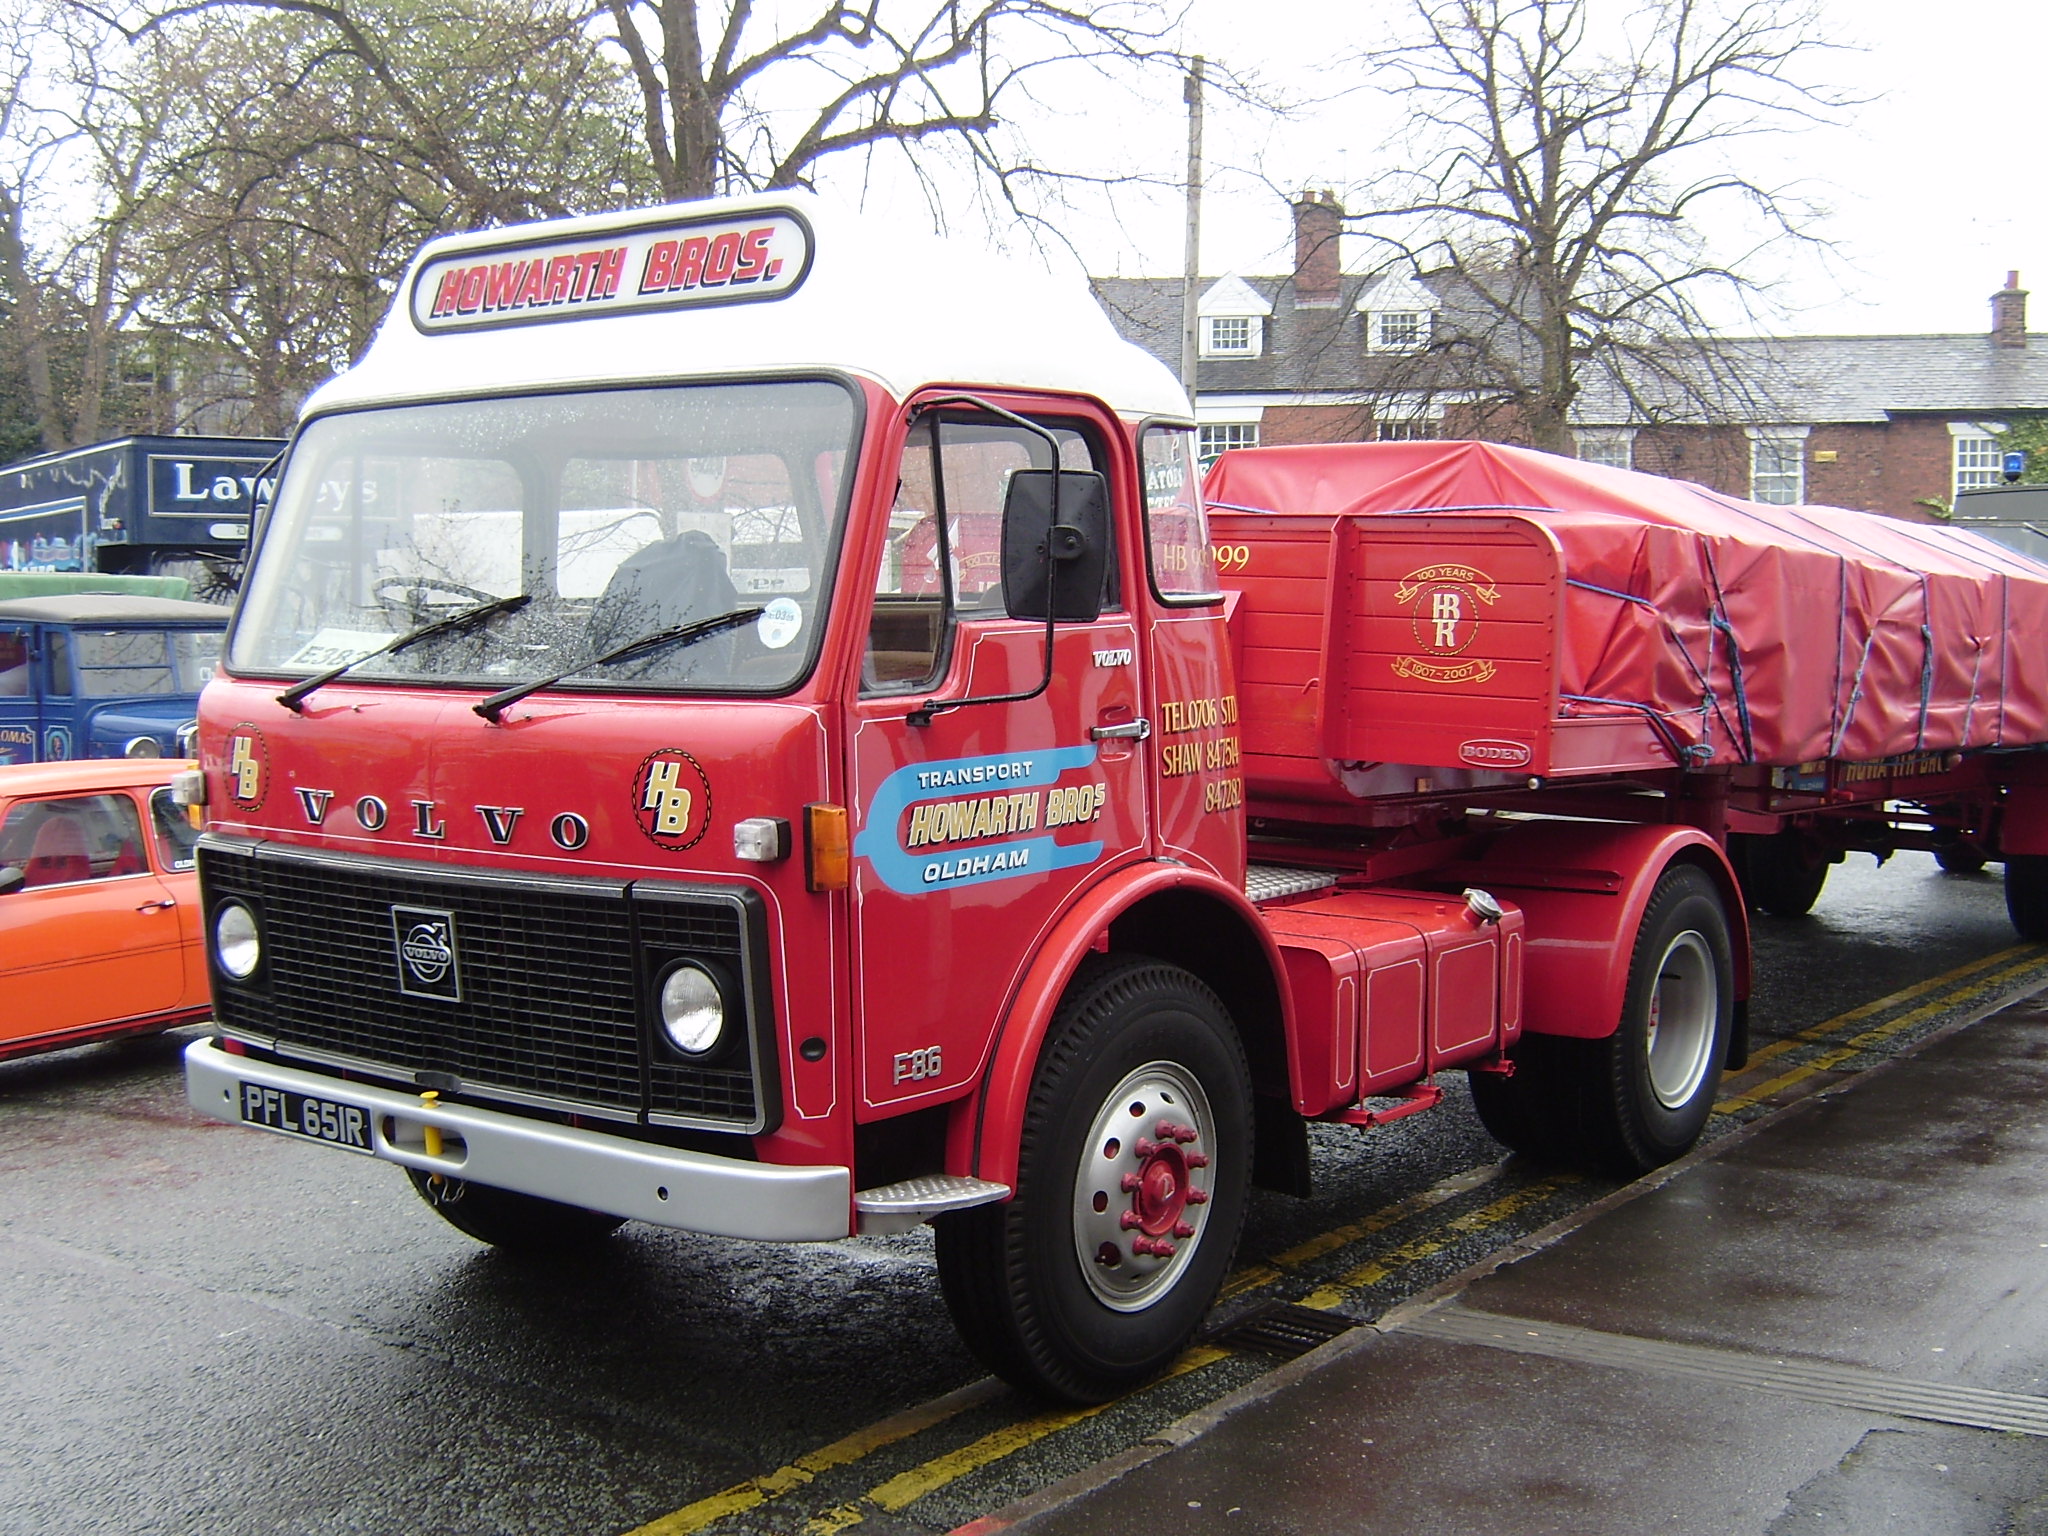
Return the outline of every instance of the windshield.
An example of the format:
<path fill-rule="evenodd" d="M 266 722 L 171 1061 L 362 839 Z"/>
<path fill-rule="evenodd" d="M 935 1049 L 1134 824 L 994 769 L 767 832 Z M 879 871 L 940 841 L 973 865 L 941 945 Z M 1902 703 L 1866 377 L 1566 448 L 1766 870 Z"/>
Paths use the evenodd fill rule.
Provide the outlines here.
<path fill-rule="evenodd" d="M 220 655 L 222 636 L 219 630 L 127 630 L 73 631 L 69 639 L 75 655 L 78 695 L 90 697 L 197 694 L 213 671 Z"/>
<path fill-rule="evenodd" d="M 364 657 L 348 676 L 502 686 L 570 669 L 570 685 L 773 691 L 805 674 L 817 643 L 856 431 L 855 396 L 827 382 L 776 382 L 597 392 L 393 408 L 325 417 L 310 424 L 294 446 L 233 635 L 229 660 L 235 669 L 304 676 Z M 760 614 L 701 643 L 583 672 L 587 660 L 651 632 L 758 606 Z M 494 598 L 529 594 L 526 606 L 379 657 L 369 655 L 409 631 Z"/>

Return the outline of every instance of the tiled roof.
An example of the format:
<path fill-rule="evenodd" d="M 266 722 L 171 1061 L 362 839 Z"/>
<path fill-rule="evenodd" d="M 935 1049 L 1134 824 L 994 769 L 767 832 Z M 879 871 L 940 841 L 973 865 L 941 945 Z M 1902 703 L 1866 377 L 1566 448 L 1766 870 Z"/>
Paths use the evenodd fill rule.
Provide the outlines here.
<path fill-rule="evenodd" d="M 2032 334 L 2028 348 L 1994 347 L 1987 332 L 1943 335 L 1813 336 L 1773 340 L 1729 339 L 1719 345 L 1737 372 L 1746 370 L 1762 381 L 1760 392 L 1770 403 L 1726 411 L 1732 418 L 1790 423 L 1880 422 L 1905 413 L 1965 414 L 2048 408 L 2048 335 Z M 1626 424 L 1629 413 L 1615 390 L 1591 387 L 1582 398 L 1574 418 L 1586 424 Z"/>
<path fill-rule="evenodd" d="M 2032 333 L 2028 348 L 1996 348 L 1986 332 L 1947 335 L 1833 336 L 1725 340 L 1719 344 L 1731 374 L 1753 381 L 1740 398 L 1725 390 L 1719 418 L 1764 423 L 1882 422 L 1897 414 L 1995 415 L 2001 411 L 2048 410 L 2048 334 Z M 1335 306 L 1296 308 L 1291 277 L 1247 277 L 1242 280 L 1273 307 L 1264 329 L 1264 354 L 1255 358 L 1203 358 L 1199 364 L 1199 389 L 1212 394 L 1337 394 L 1366 398 L 1388 390 L 1410 391 L 1430 387 L 1432 373 L 1411 356 L 1369 353 L 1365 347 L 1364 322 L 1353 306 L 1377 278 L 1347 274 Z M 1095 291 L 1117 330 L 1177 371 L 1179 363 L 1181 283 L 1179 278 L 1094 280 Z M 1436 319 L 1436 337 L 1484 331 L 1488 317 L 1439 274 L 1421 280 L 1444 304 Z M 1631 416 L 1618 389 L 1588 372 L 1574 420 L 1583 425 L 1630 425 Z M 1449 359 L 1433 364 L 1435 386 L 1450 391 L 1473 382 L 1456 376 Z M 1665 419 L 1698 419 L 1699 411 L 1681 408 L 1673 390 Z"/>
<path fill-rule="evenodd" d="M 1365 397 L 1387 389 L 1413 390 L 1424 386 L 1415 357 L 1399 354 L 1368 354 L 1363 319 L 1355 308 L 1360 293 L 1377 279 L 1347 274 L 1334 305 L 1296 307 L 1292 277 L 1247 277 L 1241 281 L 1273 307 L 1265 323 L 1263 354 L 1254 358 L 1201 358 L 1198 385 L 1203 393 L 1337 393 Z M 1177 278 L 1149 279 L 1094 279 L 1095 293 L 1121 335 L 1179 371 L 1182 281 Z M 1455 329 L 1459 322 L 1455 304 L 1446 295 L 1436 325 Z M 1204 278 L 1199 286 L 1206 292 L 1218 279 Z M 1478 317 L 1473 316 L 1469 328 L 1478 329 Z"/>

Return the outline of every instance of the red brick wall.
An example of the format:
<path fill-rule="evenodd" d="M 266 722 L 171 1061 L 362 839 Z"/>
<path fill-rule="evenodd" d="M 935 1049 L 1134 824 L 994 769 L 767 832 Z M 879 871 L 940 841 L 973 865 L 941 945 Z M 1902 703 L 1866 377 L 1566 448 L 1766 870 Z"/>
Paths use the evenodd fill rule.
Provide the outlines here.
<path fill-rule="evenodd" d="M 1923 498 L 1946 500 L 1951 496 L 1952 440 L 1945 417 L 1898 418 L 1885 423 L 1814 425 L 1806 441 L 1806 498 L 1812 503 L 1881 512 L 1912 521 L 1937 521 L 1938 513 L 1917 503 Z M 1694 482 L 1734 496 L 1750 495 L 1750 442 L 1742 427 L 1684 427 L 1643 428 L 1634 439 L 1634 468 Z M 1370 407 L 1357 405 L 1267 407 L 1261 421 L 1260 442 L 1270 445 L 1372 441 L 1376 434 Z M 1504 408 L 1481 414 L 1478 408 L 1453 404 L 1446 408 L 1441 435 L 1512 443 L 1522 439 L 1513 412 Z M 1830 463 L 1818 459 L 1823 452 L 1836 455 Z"/>

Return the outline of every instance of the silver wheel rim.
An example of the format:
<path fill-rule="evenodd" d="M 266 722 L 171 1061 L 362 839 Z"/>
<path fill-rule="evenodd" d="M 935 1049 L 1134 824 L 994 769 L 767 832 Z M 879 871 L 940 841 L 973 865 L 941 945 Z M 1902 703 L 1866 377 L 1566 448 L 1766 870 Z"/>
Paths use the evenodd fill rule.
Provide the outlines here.
<path fill-rule="evenodd" d="M 1692 1100 L 1710 1072 L 1719 1011 L 1718 978 L 1711 949 L 1701 933 L 1690 929 L 1674 937 L 1661 959 L 1649 1001 L 1646 1034 L 1648 1076 L 1653 1096 L 1667 1110 L 1681 1109 Z"/>
<path fill-rule="evenodd" d="M 1113 1310 L 1133 1312 L 1149 1307 L 1171 1291 L 1186 1271 L 1207 1227 L 1216 1122 L 1199 1081 L 1177 1063 L 1150 1062 L 1131 1072 L 1101 1104 L 1081 1151 L 1072 1201 L 1074 1242 L 1080 1269 L 1095 1297 Z"/>

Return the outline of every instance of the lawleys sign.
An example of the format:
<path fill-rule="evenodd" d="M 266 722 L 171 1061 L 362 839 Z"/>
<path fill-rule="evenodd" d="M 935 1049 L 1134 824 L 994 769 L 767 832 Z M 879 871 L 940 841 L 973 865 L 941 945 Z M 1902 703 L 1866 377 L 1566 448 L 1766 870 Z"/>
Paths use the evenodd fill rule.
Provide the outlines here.
<path fill-rule="evenodd" d="M 416 328 L 429 333 L 597 315 L 780 298 L 795 290 L 807 275 L 814 250 L 809 224 L 791 210 L 769 209 L 719 219 L 677 221 L 594 234 L 581 238 L 466 250 L 423 264 L 411 285 L 410 312 Z"/>

